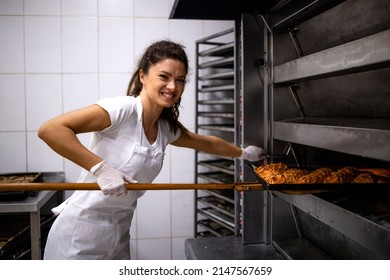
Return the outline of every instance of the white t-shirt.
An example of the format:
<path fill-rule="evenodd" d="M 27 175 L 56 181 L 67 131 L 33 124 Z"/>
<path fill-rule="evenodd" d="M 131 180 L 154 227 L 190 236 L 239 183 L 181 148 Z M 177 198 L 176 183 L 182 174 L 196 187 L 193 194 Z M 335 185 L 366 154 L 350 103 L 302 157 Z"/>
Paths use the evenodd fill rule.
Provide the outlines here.
<path fill-rule="evenodd" d="M 141 137 L 142 145 L 152 150 L 161 152 L 165 152 L 166 146 L 178 139 L 181 133 L 180 129 L 175 133 L 171 132 L 167 120 L 159 120 L 158 125 L 158 134 L 155 143 L 151 144 L 147 141 L 143 128 L 141 135 L 138 135 L 136 130 L 137 124 L 141 119 L 143 109 L 140 97 L 122 96 L 105 98 L 98 101 L 95 103 L 107 111 L 111 120 L 111 126 L 99 132 L 93 132 L 88 148 L 102 158 L 113 168 L 120 168 L 126 161 L 133 150 L 136 142 L 136 137 Z M 96 181 L 96 177 L 86 170 L 83 170 L 77 182 L 92 182 Z"/>

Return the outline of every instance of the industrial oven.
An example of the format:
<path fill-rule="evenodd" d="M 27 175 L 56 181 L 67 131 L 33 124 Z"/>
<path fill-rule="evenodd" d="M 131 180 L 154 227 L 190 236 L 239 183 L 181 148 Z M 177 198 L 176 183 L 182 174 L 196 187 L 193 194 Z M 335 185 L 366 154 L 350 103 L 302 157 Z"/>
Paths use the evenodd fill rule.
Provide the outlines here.
<path fill-rule="evenodd" d="M 316 191 L 304 191 L 293 193 L 281 190 L 274 190 L 254 192 L 236 192 L 234 196 L 235 210 L 235 235 L 187 240 L 187 257 L 192 258 L 364 259 L 390 259 L 390 145 L 390 0 L 311 1 L 292 1 L 265 1 L 236 3 L 219 8 L 213 4 L 209 4 L 208 14 L 203 15 L 190 6 L 194 1 L 176 1 L 170 18 L 221 19 L 234 20 L 234 83 L 233 93 L 236 107 L 232 107 L 234 135 L 232 141 L 243 146 L 254 144 L 264 147 L 270 157 L 257 165 L 283 162 L 291 167 L 312 170 L 322 167 L 329 167 L 334 170 L 348 166 L 373 171 L 381 177 L 381 184 L 368 184 L 355 189 L 349 187 L 335 191 L 319 185 Z M 250 181 L 257 180 L 243 162 L 234 162 L 235 180 Z M 287 184 L 286 189 L 293 187 Z"/>

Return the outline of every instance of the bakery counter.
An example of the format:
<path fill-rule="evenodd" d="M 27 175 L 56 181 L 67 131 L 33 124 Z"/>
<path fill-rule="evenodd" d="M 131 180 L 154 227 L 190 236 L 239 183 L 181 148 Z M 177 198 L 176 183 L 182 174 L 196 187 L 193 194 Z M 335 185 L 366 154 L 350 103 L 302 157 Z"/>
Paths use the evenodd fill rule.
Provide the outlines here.
<path fill-rule="evenodd" d="M 58 204 L 63 200 L 63 193 L 55 191 L 39 191 L 36 195 L 27 197 L 23 199 L 14 199 L 16 200 L 9 199 L 0 201 L 0 214 L 24 214 L 28 213 L 30 217 L 31 245 L 31 255 L 32 259 L 41 259 L 41 213 L 44 211 L 50 212 L 49 208 Z M 47 173 L 42 173 L 42 182 L 64 182 L 64 174 L 61 172 L 49 172 Z"/>
<path fill-rule="evenodd" d="M 192 260 L 258 260 L 280 260 L 284 258 L 271 246 L 263 244 L 255 244 L 243 245 L 241 238 L 233 236 L 228 236 L 226 237 L 217 237 L 197 238 L 187 239 L 185 242 L 185 251 L 187 259 Z"/>
<path fill-rule="evenodd" d="M 287 256 L 283 254 L 284 252 L 280 250 L 278 246 L 263 243 L 249 244 L 242 244 L 242 237 L 230 236 L 225 237 L 211 237 L 187 239 L 185 242 L 185 251 L 187 259 L 192 260 L 274 260 L 297 259 L 331 259 L 327 254 L 304 238 L 297 238 L 287 244 L 287 242 L 283 243 L 284 247 L 289 249 L 289 255 Z"/>

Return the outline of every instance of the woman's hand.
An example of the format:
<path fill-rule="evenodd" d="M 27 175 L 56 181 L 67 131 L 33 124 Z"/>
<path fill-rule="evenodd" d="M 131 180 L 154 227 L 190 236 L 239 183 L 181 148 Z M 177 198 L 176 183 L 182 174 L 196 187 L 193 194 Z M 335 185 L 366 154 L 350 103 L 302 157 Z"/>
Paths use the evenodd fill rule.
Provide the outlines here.
<path fill-rule="evenodd" d="M 125 182 L 132 183 L 138 183 L 136 181 L 126 175 L 115 169 L 111 167 L 104 161 L 103 161 L 90 168 L 90 172 L 97 176 L 97 182 L 99 186 L 105 195 L 114 195 L 119 196 L 127 194 L 127 190 Z"/>
<path fill-rule="evenodd" d="M 241 154 L 240 158 L 242 159 L 247 160 L 252 162 L 257 161 L 264 159 L 264 150 L 260 147 L 259 147 L 251 145 L 241 150 L 243 150 L 242 156 Z"/>

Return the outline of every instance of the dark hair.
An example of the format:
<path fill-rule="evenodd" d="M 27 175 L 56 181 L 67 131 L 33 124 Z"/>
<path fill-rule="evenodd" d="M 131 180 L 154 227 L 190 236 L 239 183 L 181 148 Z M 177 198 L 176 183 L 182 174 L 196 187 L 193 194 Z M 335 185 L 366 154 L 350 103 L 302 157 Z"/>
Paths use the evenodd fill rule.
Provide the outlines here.
<path fill-rule="evenodd" d="M 136 97 L 139 96 L 143 86 L 140 80 L 139 75 L 140 71 L 146 74 L 149 72 L 150 67 L 161 61 L 165 59 L 172 59 L 177 60 L 183 63 L 185 67 L 185 74 L 189 73 L 188 72 L 188 59 L 186 54 L 184 50 L 185 47 L 183 45 L 167 40 L 162 40 L 154 43 L 149 46 L 139 61 L 135 71 L 133 74 L 128 86 L 127 95 Z M 160 119 L 164 119 L 168 121 L 171 131 L 176 132 L 178 128 L 183 129 L 183 125 L 178 121 L 179 113 L 179 108 L 181 100 L 180 98 L 172 107 L 168 108 L 164 108 L 160 116 Z"/>

